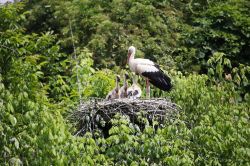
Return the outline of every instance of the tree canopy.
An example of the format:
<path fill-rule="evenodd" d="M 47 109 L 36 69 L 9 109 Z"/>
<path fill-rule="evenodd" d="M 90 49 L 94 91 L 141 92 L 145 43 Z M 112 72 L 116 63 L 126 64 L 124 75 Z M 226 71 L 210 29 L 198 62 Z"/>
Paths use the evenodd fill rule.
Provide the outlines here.
<path fill-rule="evenodd" d="M 250 165 L 250 149 L 250 57 L 250 2 L 246 0 L 175 0 L 127 0 L 98 0 L 94 1 L 88 0 L 34 0 L 0 4 L 0 165 L 7 165 L 187 165 Z M 83 137 L 74 136 L 75 126 L 68 118 L 77 108 L 81 98 L 82 102 L 93 97 L 102 98 L 115 86 L 115 74 L 123 74 L 130 71 L 126 65 L 126 55 L 129 45 L 134 45 L 137 49 L 136 56 L 151 59 L 160 65 L 163 71 L 171 77 L 174 88 L 169 92 L 164 93 L 155 88 L 150 89 L 154 97 L 169 98 L 183 108 L 177 119 L 165 123 L 159 129 L 152 125 L 144 117 L 145 129 L 141 130 L 135 127 L 128 117 L 117 114 L 112 121 L 112 127 L 108 132 L 110 136 L 106 138 L 96 132 L 88 132 Z M 139 79 L 139 84 L 144 85 L 143 80 Z"/>

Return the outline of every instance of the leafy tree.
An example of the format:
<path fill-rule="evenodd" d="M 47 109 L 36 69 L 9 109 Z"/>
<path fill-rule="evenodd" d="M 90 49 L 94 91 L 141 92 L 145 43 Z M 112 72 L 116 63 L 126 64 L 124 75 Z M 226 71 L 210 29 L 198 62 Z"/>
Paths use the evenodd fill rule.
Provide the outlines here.
<path fill-rule="evenodd" d="M 244 0 L 233 0 L 231 1 L 221 1 L 217 2 L 213 1 L 207 4 L 205 10 L 196 12 L 191 16 L 192 20 L 189 24 L 187 31 L 183 36 L 185 47 L 180 49 L 176 52 L 179 56 L 178 55 L 176 59 L 181 69 L 185 69 L 189 66 L 192 66 L 191 70 L 195 70 L 199 72 L 206 73 L 208 68 L 206 61 L 216 52 L 220 52 L 224 53 L 227 58 L 231 61 L 233 67 L 238 67 L 240 62 L 245 65 L 249 65 L 249 39 L 250 33 L 249 29 L 250 25 L 250 15 L 248 11 L 249 7 L 249 2 Z"/>
<path fill-rule="evenodd" d="M 72 49 L 71 39 L 69 39 L 70 33 L 69 21 L 72 21 L 72 28 L 75 35 L 75 41 L 79 47 L 86 47 L 93 52 L 94 66 L 99 67 L 107 67 L 111 68 L 114 65 L 124 66 L 125 62 L 127 49 L 129 45 L 134 45 L 144 52 L 138 52 L 138 56 L 144 56 L 153 59 L 157 59 L 172 53 L 176 45 L 179 38 L 178 27 L 178 20 L 176 20 L 174 16 L 180 14 L 175 12 L 170 8 L 169 3 L 165 3 L 153 1 L 122 1 L 116 0 L 109 3 L 105 1 L 85 1 L 79 0 L 71 2 L 57 1 L 52 2 L 45 0 L 37 2 L 28 2 L 27 7 L 28 9 L 32 8 L 28 21 L 27 28 L 30 28 L 30 31 L 43 32 L 52 29 L 55 33 L 60 35 L 64 47 L 67 52 Z M 48 18 L 45 20 L 42 18 Z"/>
<path fill-rule="evenodd" d="M 4 6 L 4 10 L 0 11 L 4 18 L 0 18 L 8 22 L 9 27 L 3 27 L 1 34 L 1 64 L 0 87 L 0 133 L 1 137 L 0 146 L 0 163 L 4 165 L 47 165 L 51 164 L 56 165 L 68 164 L 73 162 L 91 164 L 100 162 L 105 163 L 107 162 L 104 156 L 93 150 L 98 148 L 91 138 L 76 138 L 69 132 L 68 127 L 63 118 L 61 112 L 64 110 L 57 104 L 51 103 L 47 95 L 47 85 L 52 84 L 50 76 L 46 75 L 48 71 L 54 73 L 58 72 L 58 67 L 53 60 L 54 60 L 58 46 L 50 43 L 54 40 L 54 36 L 49 33 L 40 36 L 36 34 L 28 35 L 25 34 L 19 23 L 25 15 L 19 15 L 16 10 L 23 7 L 16 3 L 12 5 Z M 50 67 L 44 59 L 52 59 Z M 52 96 L 56 99 L 61 99 L 57 96 Z M 42 68 L 47 64 L 47 68 Z M 3 60 L 8 59 L 8 61 Z"/>
<path fill-rule="evenodd" d="M 215 1 L 194 0 L 188 1 L 157 1 L 153 0 L 141 1 L 130 0 L 126 1 L 115 0 L 111 2 L 82 0 L 68 1 L 36 1 L 22 2 L 0 6 L 0 165 L 150 165 L 249 165 L 250 152 L 249 111 L 250 107 L 249 82 L 249 4 L 247 0 Z M 138 48 L 138 57 L 144 56 L 156 60 L 170 73 L 173 80 L 174 88 L 170 93 L 159 93 L 154 90 L 156 96 L 169 97 L 183 108 L 178 118 L 165 123 L 161 128 L 156 128 L 157 122 L 150 125 L 145 117 L 140 117 L 145 126 L 144 131 L 134 124 L 125 116 L 116 115 L 112 122 L 112 127 L 109 131 L 110 137 L 104 138 L 97 132 L 88 133 L 82 137 L 74 136 L 74 125 L 69 123 L 66 117 L 68 113 L 76 109 L 80 99 L 87 99 L 91 97 L 104 97 L 114 84 L 115 74 L 124 72 L 125 59 L 127 47 L 133 44 Z"/>

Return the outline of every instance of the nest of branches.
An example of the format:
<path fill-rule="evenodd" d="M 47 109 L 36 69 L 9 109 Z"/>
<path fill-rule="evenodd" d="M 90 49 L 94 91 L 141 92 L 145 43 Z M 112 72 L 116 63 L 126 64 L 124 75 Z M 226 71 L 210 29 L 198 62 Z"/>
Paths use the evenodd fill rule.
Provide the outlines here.
<path fill-rule="evenodd" d="M 106 100 L 100 99 L 92 99 L 83 103 L 79 107 L 79 109 L 72 114 L 71 119 L 76 125 L 77 131 L 75 135 L 79 136 L 83 136 L 87 132 L 101 131 L 104 136 L 108 136 L 108 131 L 112 126 L 111 121 L 114 117 L 118 113 L 122 115 L 128 116 L 131 122 L 139 126 L 142 130 L 144 127 L 140 119 L 141 115 L 142 116 L 147 119 L 149 123 L 156 121 L 160 124 L 164 124 L 166 121 L 173 120 L 178 115 L 181 108 L 176 104 L 167 99 L 160 98 L 148 99 L 130 99 L 125 98 L 125 99 Z"/>

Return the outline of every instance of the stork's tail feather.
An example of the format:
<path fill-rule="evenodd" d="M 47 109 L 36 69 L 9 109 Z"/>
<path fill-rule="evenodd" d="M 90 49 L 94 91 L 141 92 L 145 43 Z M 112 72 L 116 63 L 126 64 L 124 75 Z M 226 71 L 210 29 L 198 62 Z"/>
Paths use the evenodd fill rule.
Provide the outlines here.
<path fill-rule="evenodd" d="M 166 91 L 170 91 L 172 87 L 171 80 L 170 78 L 161 71 L 156 71 L 158 72 L 146 72 L 142 73 L 142 75 L 148 78 L 151 84 L 152 84 L 162 90 Z"/>

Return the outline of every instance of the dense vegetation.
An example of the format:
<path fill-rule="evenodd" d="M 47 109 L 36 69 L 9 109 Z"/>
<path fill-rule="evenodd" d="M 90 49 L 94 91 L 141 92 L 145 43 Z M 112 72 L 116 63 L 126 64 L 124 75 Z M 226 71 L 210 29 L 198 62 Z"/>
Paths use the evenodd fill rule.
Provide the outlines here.
<path fill-rule="evenodd" d="M 249 0 L 193 0 L 189 1 L 153 0 L 119 0 L 107 1 L 75 0 L 71 1 L 61 0 L 34 0 L 0 5 L 0 165 L 114 165 L 243 165 L 250 165 L 250 4 Z M 138 47 L 137 56 L 149 58 L 159 63 L 165 72 L 169 74 L 173 80 L 174 88 L 170 93 L 163 93 L 156 89 L 152 88 L 154 97 L 167 97 L 181 106 L 183 110 L 178 119 L 174 119 L 161 128 L 156 129 L 145 121 L 145 130 L 141 131 L 133 126 L 127 117 L 119 116 L 112 120 L 113 126 L 109 132 L 111 137 L 105 138 L 94 133 L 88 133 L 83 137 L 74 137 L 74 125 L 69 122 L 67 116 L 76 109 L 80 99 L 87 99 L 91 97 L 98 97 L 103 98 L 114 85 L 115 74 L 128 70 L 125 64 L 127 48 L 131 45 Z M 142 86 L 143 81 L 139 80 Z"/>

